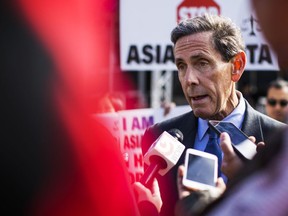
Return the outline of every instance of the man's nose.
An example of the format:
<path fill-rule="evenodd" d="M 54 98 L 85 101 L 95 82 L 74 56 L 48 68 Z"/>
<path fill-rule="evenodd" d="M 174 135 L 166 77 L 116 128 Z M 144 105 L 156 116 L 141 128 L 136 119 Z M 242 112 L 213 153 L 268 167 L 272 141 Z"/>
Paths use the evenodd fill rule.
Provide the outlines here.
<path fill-rule="evenodd" d="M 195 70 L 194 71 L 192 67 L 187 67 L 187 70 L 185 74 L 185 80 L 188 85 L 192 85 L 195 84 L 193 85 L 199 84 L 199 81 L 197 72 Z"/>

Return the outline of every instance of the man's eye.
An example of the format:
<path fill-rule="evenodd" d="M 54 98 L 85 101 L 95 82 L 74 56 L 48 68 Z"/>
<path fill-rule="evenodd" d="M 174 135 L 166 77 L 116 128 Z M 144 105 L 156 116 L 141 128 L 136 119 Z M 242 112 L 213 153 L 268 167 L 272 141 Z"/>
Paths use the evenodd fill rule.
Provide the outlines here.
<path fill-rule="evenodd" d="M 178 64 L 177 67 L 179 71 L 183 71 L 185 69 L 185 65 L 183 64 Z"/>
<path fill-rule="evenodd" d="M 197 62 L 197 64 L 195 65 L 198 70 L 204 72 L 208 70 L 209 68 L 209 62 L 204 60 Z"/>
<path fill-rule="evenodd" d="M 200 61 L 199 64 L 199 66 L 203 67 L 208 66 L 208 62 L 206 61 Z"/>

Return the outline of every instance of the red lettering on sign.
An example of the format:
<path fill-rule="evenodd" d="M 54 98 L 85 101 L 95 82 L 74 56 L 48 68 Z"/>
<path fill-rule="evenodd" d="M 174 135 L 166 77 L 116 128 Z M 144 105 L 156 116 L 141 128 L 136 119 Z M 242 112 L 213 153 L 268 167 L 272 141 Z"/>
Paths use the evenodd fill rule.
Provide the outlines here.
<path fill-rule="evenodd" d="M 136 135 L 130 134 L 128 134 L 130 135 L 125 135 L 124 137 L 124 141 L 123 146 L 124 150 L 131 149 L 141 149 L 141 144 L 142 136 L 144 135 L 140 134 L 134 134 Z"/>
<path fill-rule="evenodd" d="M 177 10 L 177 22 L 179 22 L 184 19 L 187 18 L 191 18 L 197 16 L 202 15 L 206 13 L 218 15 L 220 15 L 220 6 L 212 0 L 200 0 L 202 1 L 196 0 L 185 0 L 180 4 L 178 5 Z"/>
<path fill-rule="evenodd" d="M 142 172 L 138 172 L 134 173 L 130 172 L 128 173 L 130 177 L 130 183 L 134 183 L 135 181 L 139 182 L 137 181 L 141 181 L 140 180 L 143 175 L 143 173 Z"/>
<path fill-rule="evenodd" d="M 135 168 L 139 167 L 143 167 L 143 156 L 140 152 L 140 154 L 134 154 L 134 166 Z"/>

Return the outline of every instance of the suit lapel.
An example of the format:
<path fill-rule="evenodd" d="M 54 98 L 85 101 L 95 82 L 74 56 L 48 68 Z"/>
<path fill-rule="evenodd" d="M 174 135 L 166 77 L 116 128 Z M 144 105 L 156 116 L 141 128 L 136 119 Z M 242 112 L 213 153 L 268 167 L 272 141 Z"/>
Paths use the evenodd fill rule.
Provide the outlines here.
<path fill-rule="evenodd" d="M 185 146 L 185 150 L 188 148 L 194 148 L 194 144 L 197 131 L 198 119 L 194 114 L 192 110 L 189 114 L 190 115 L 185 115 L 184 118 L 181 118 L 181 122 L 179 122 L 179 128 L 182 132 L 184 136 L 183 142 L 182 142 Z M 178 164 L 182 164 L 184 163 L 185 153 L 183 153 L 178 162 Z"/>
<path fill-rule="evenodd" d="M 260 121 L 258 116 L 254 109 L 250 106 L 246 100 L 245 101 L 246 107 L 245 114 L 241 130 L 248 136 L 253 136 L 255 137 L 257 142 L 259 142 L 263 140 L 263 138 L 261 135 L 261 126 L 259 121 Z"/>
<path fill-rule="evenodd" d="M 192 110 L 190 117 L 189 115 L 189 119 L 183 119 L 183 125 L 185 125 L 185 127 L 183 127 L 182 131 L 184 135 L 184 138 L 183 143 L 186 147 L 187 148 L 194 148 L 194 144 L 197 131 L 198 121 L 198 119 L 194 114 Z"/>

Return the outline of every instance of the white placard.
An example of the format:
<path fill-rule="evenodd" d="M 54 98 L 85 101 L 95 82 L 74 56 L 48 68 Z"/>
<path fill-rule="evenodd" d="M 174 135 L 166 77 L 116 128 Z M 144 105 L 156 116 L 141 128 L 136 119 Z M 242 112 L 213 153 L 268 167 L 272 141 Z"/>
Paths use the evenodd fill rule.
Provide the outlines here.
<path fill-rule="evenodd" d="M 185 105 L 183 106 L 177 106 L 172 109 L 168 115 L 164 116 L 164 111 L 162 108 L 154 109 L 150 108 L 144 109 L 138 109 L 121 111 L 114 113 L 109 113 L 94 115 L 102 120 L 102 122 L 106 127 L 113 135 L 115 139 L 119 141 L 119 147 L 125 161 L 127 167 L 131 182 L 139 181 L 143 174 L 143 170 L 144 164 L 142 152 L 141 147 L 141 140 L 146 129 L 148 127 L 156 123 L 179 115 L 186 112 L 191 111 L 190 105 Z"/>
<path fill-rule="evenodd" d="M 171 30 L 175 27 L 178 20 L 186 16 L 194 16 L 205 12 L 216 13 L 229 17 L 241 28 L 246 45 L 247 61 L 246 70 L 278 70 L 277 58 L 271 48 L 264 39 L 257 21 L 255 14 L 251 8 L 249 0 L 194 0 L 144 0 L 120 0 L 120 44 L 121 70 L 176 70 L 173 60 L 173 48 L 170 39 Z"/>

